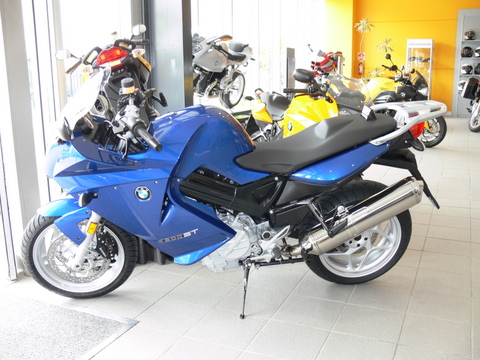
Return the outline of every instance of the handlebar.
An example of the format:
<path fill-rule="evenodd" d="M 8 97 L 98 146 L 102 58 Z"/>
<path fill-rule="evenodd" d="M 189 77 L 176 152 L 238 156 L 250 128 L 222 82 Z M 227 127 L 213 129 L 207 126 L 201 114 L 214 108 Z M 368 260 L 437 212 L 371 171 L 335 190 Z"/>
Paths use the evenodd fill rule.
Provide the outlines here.
<path fill-rule="evenodd" d="M 292 88 L 286 88 L 282 91 L 287 94 L 297 93 L 312 94 L 312 92 L 307 88 L 300 89 Z"/>
<path fill-rule="evenodd" d="M 132 133 L 137 136 L 140 137 L 147 142 L 147 144 L 151 147 L 156 151 L 158 151 L 162 150 L 162 146 L 146 129 L 146 128 L 142 121 L 138 122 L 137 120 L 136 126 L 132 129 Z"/>
<path fill-rule="evenodd" d="M 160 151 L 162 149 L 162 145 L 147 131 L 145 124 L 140 117 L 139 108 L 135 105 L 127 105 L 124 111 L 124 115 L 122 117 L 120 121 L 124 123 L 126 127 L 135 137 L 139 137 L 143 139 L 148 145 L 156 151 Z"/>

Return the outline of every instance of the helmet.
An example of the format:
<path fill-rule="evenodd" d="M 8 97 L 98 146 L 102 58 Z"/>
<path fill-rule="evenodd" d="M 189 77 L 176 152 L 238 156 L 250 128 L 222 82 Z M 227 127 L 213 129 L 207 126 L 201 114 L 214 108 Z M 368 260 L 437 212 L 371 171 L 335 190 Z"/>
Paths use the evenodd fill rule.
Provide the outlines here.
<path fill-rule="evenodd" d="M 475 50 L 475 57 L 480 57 L 480 47 L 477 47 Z"/>
<path fill-rule="evenodd" d="M 475 35 L 476 37 L 475 31 L 471 29 L 464 31 L 464 40 L 475 40 Z"/>
<path fill-rule="evenodd" d="M 467 47 L 462 48 L 461 53 L 461 57 L 472 57 L 473 53 L 473 52 L 472 48 L 467 46 Z"/>
<path fill-rule="evenodd" d="M 474 74 L 478 74 L 476 75 L 480 74 L 480 63 L 476 63 L 474 67 Z"/>
<path fill-rule="evenodd" d="M 463 65 L 462 65 L 461 69 L 461 73 L 464 74 L 471 74 L 473 70 L 473 66 L 469 64 L 465 64 Z"/>
<path fill-rule="evenodd" d="M 464 80 L 460 81 L 459 81 L 457 86 L 458 90 L 458 91 L 462 91 L 466 83 L 466 81 Z"/>

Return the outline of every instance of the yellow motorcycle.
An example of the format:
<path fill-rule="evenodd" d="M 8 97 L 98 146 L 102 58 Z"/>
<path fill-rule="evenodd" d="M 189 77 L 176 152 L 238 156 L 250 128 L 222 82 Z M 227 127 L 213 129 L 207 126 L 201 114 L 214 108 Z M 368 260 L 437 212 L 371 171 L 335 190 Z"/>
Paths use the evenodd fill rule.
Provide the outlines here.
<path fill-rule="evenodd" d="M 306 84 L 306 88 L 297 89 L 291 88 L 283 89 L 287 96 L 274 92 L 265 92 L 261 89 L 255 89 L 255 104 L 252 108 L 251 116 L 247 124 L 247 130 L 254 141 L 269 141 L 287 137 L 299 132 L 312 125 L 328 118 L 361 112 L 365 103 L 369 101 L 369 97 L 365 95 L 367 93 L 361 80 L 347 78 L 340 74 L 311 71 L 304 69 L 296 69 L 293 76 L 296 81 Z"/>

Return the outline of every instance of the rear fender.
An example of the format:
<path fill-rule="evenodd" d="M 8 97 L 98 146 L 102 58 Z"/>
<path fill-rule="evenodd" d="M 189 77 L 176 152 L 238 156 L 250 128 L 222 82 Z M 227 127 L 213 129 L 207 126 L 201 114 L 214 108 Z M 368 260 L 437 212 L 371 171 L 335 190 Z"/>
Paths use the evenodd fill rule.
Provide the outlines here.
<path fill-rule="evenodd" d="M 61 199 L 48 203 L 36 211 L 43 216 L 48 217 L 59 217 L 54 223 L 58 228 L 61 231 L 72 241 L 77 244 L 80 244 L 85 238 L 85 234 L 80 229 L 77 224 L 82 221 L 90 217 L 90 210 L 85 207 L 80 207 L 77 200 L 72 198 L 68 198 L 64 199 Z"/>

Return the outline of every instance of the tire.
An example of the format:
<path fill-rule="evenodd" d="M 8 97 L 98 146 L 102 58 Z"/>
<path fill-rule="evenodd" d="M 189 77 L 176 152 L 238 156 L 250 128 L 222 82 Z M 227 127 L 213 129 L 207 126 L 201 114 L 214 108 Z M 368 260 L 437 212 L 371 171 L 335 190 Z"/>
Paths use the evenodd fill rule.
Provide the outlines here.
<path fill-rule="evenodd" d="M 479 132 L 480 130 L 480 103 L 476 100 L 473 106 L 472 113 L 469 122 L 469 130 L 473 132 Z"/>
<path fill-rule="evenodd" d="M 37 214 L 28 224 L 23 236 L 22 245 L 22 255 L 26 269 L 34 280 L 46 288 L 61 295 L 78 299 L 102 296 L 114 290 L 124 283 L 132 273 L 136 263 L 138 250 L 135 238 L 120 228 L 108 222 L 100 226 L 94 238 L 98 240 L 100 236 L 109 244 L 102 248 L 109 255 L 104 257 L 99 249 L 90 249 L 83 265 L 82 271 L 76 272 L 69 268 L 68 261 L 73 259 L 77 245 L 65 236 L 54 224 L 56 217 L 47 217 Z M 101 236 L 100 231 L 101 226 L 103 231 Z"/>
<path fill-rule="evenodd" d="M 404 254 L 410 240 L 412 225 L 410 214 L 407 210 L 347 241 L 337 248 L 321 255 L 305 255 L 305 261 L 308 267 L 318 276 L 328 281 L 341 284 L 360 284 L 374 279 L 382 275 L 392 268 Z M 321 207 L 326 219 L 332 216 L 339 205 L 343 205 L 347 208 L 383 190 L 386 186 L 377 182 L 366 180 L 358 180 L 319 198 L 317 204 Z"/>
<path fill-rule="evenodd" d="M 428 149 L 441 143 L 445 137 L 447 132 L 447 125 L 446 120 L 442 117 L 438 117 L 425 122 L 425 127 L 423 132 L 420 136 L 420 139 Z"/>
<path fill-rule="evenodd" d="M 242 98 L 244 92 L 245 86 L 245 79 L 242 73 L 238 72 L 234 72 L 233 74 L 231 83 L 228 85 L 228 89 L 226 92 L 222 92 L 221 97 L 222 102 L 224 103 L 227 108 L 232 108 L 238 104 Z"/>

